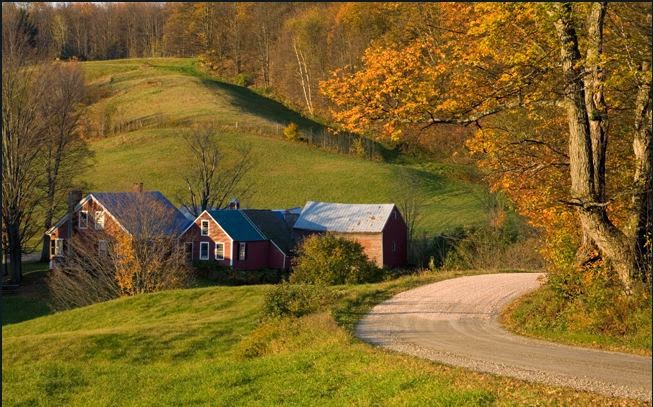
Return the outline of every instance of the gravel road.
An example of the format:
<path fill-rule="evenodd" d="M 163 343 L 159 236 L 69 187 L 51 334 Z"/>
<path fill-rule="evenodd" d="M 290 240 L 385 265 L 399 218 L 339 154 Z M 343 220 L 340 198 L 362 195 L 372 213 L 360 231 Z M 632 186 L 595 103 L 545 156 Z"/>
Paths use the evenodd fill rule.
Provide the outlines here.
<path fill-rule="evenodd" d="M 404 292 L 377 306 L 357 325 L 356 332 L 358 337 L 373 344 L 443 363 L 531 381 L 567 386 L 614 396 L 651 400 L 652 358 L 620 353 L 594 350 L 556 344 L 514 335 L 501 328 L 497 318 L 502 308 L 515 298 L 535 289 L 541 284 L 544 274 L 536 273 L 504 273 L 461 277 L 428 285 Z"/>

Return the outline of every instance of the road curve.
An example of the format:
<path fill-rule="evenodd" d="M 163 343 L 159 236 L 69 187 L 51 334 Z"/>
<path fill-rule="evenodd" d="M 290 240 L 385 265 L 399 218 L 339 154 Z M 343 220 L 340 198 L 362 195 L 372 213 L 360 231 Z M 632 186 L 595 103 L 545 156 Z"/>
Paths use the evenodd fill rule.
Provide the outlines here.
<path fill-rule="evenodd" d="M 614 396 L 651 400 L 652 360 L 647 357 L 561 345 L 514 335 L 503 329 L 498 322 L 498 316 L 502 308 L 515 298 L 537 288 L 545 276 L 540 273 L 504 273 L 461 277 L 424 286 L 404 292 L 376 306 L 356 327 L 356 335 L 362 340 L 397 351 L 448 364 L 538 382 L 567 386 Z"/>

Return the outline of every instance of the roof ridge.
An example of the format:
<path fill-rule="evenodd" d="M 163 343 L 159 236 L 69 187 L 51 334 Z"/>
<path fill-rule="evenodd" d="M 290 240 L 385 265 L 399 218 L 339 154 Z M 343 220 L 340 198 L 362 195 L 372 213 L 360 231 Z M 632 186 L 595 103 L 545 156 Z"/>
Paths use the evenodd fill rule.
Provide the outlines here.
<path fill-rule="evenodd" d="M 241 214 L 254 228 L 261 236 L 268 240 L 272 240 L 270 238 L 259 229 L 244 211 L 244 209 L 238 209 L 237 211 L 241 213 Z"/>

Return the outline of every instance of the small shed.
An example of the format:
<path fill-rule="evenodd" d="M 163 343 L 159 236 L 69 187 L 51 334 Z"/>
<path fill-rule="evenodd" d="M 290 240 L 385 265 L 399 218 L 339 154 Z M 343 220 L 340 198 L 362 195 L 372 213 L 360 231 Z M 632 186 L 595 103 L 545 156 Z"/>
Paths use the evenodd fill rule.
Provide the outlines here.
<path fill-rule="evenodd" d="M 393 204 L 351 204 L 308 201 L 304 207 L 293 228 L 294 235 L 298 239 L 313 233 L 328 233 L 356 241 L 362 245 L 367 256 L 380 267 L 394 268 L 405 265 L 407 256 L 407 226 L 398 208 Z"/>

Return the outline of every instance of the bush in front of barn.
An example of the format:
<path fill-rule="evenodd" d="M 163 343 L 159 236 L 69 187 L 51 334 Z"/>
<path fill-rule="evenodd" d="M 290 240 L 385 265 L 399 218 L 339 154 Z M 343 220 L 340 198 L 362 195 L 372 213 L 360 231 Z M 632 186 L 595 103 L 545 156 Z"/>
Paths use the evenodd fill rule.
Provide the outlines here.
<path fill-rule="evenodd" d="M 299 247 L 297 255 L 293 262 L 293 272 L 290 277 L 291 283 L 321 284 L 326 285 L 353 284 L 379 281 L 382 277 L 382 272 L 367 257 L 362 246 L 357 242 L 327 234 L 328 235 L 312 235 L 305 238 Z"/>

